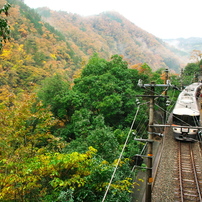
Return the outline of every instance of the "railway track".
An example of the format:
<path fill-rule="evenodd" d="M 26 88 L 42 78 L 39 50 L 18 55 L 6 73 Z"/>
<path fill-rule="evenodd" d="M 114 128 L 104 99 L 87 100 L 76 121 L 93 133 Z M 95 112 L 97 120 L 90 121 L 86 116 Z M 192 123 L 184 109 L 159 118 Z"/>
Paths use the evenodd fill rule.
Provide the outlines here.
<path fill-rule="evenodd" d="M 178 142 L 178 146 L 177 161 L 177 167 L 176 172 L 177 174 L 176 179 L 175 200 L 176 202 L 178 201 L 182 202 L 191 201 L 202 201 L 202 174 L 199 165 L 198 165 L 192 148 L 193 144 L 192 143 Z"/>

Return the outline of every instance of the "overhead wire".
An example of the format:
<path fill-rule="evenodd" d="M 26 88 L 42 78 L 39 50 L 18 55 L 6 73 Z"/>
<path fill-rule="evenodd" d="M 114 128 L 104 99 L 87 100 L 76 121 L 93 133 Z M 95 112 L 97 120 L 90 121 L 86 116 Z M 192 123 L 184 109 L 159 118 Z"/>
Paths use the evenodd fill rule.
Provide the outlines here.
<path fill-rule="evenodd" d="M 139 135 L 141 130 L 141 138 L 143 136 L 145 131 L 146 131 L 145 124 L 147 121 L 148 123 L 148 117 L 145 115 L 143 115 L 141 119 L 136 128 L 136 134 L 138 137 L 138 133 Z"/>
<path fill-rule="evenodd" d="M 173 92 L 172 90 L 172 98 L 170 99 L 171 101 L 174 97 L 176 91 L 175 88 Z"/>
<path fill-rule="evenodd" d="M 173 100 L 175 92 L 175 88 L 174 91 L 172 95 L 172 96 L 173 97 L 168 99 L 173 103 L 171 108 L 170 109 L 170 111 L 169 111 L 166 110 L 160 106 L 156 104 L 155 105 L 157 106 L 162 110 L 170 115 L 172 113 L 170 112 L 172 109 L 173 111 L 174 104 L 177 102 Z M 159 96 L 161 96 L 162 95 L 163 98 L 164 96 L 162 94 L 166 91 L 168 90 L 169 86 L 164 90 L 163 91 L 161 94 L 154 91 L 155 90 L 149 89 L 147 89 L 149 92 L 157 94 Z M 160 97 L 156 97 L 155 100 L 156 100 Z"/>
<path fill-rule="evenodd" d="M 165 108 L 163 108 L 156 104 L 156 106 L 157 106 L 170 115 L 171 114 L 171 110 L 173 110 L 174 105 L 176 101 L 173 101 L 174 96 L 176 92 L 175 88 L 174 91 L 173 90 L 171 98 L 168 99 L 174 103 L 171 105 L 172 106 L 169 111 L 164 109 Z M 131 174 L 137 166 L 138 165 L 134 165 L 131 171 Z M 144 152 L 147 146 L 147 144 L 145 144 L 143 150 L 142 148 L 142 152 L 140 153 Z M 161 95 L 166 91 L 168 90 L 168 86 L 161 94 L 158 95 Z M 154 92 L 154 91 L 149 89 L 150 92 Z M 155 100 L 157 99 L 159 98 L 155 98 Z M 168 104 L 170 105 L 170 103 Z M 143 120 L 143 117 L 142 118 Z M 138 125 L 139 127 L 139 124 Z"/>
<path fill-rule="evenodd" d="M 175 117 L 176 119 L 182 122 L 186 125 L 188 126 L 192 126 L 192 125 L 181 119 L 177 117 Z M 170 115 L 172 112 L 171 113 L 168 111 L 164 109 L 160 106 L 158 104 L 154 104 L 157 106 L 162 109 L 162 110 Z"/>
<path fill-rule="evenodd" d="M 141 119 L 138 124 L 136 128 L 137 131 L 137 128 L 142 127 L 142 123 L 146 121 L 145 120 L 146 115 L 145 115 L 141 117 Z"/>
<path fill-rule="evenodd" d="M 169 97 L 169 100 L 173 102 L 173 107 L 169 109 L 172 110 L 173 110 L 174 104 L 177 102 L 173 100 L 174 95 L 175 91 L 172 96 L 173 96 L 171 100 Z M 180 119 L 176 117 L 179 121 L 180 120 L 186 124 L 190 125 L 191 127 L 191 125 Z M 156 94 L 160 96 L 162 94 L 164 94 L 162 93 L 166 91 L 165 90 L 160 94 L 159 94 L 155 92 Z M 162 109 L 164 112 L 165 110 L 165 109 L 164 109 L 158 105 L 156 103 L 156 105 Z M 151 92 L 154 93 L 154 91 L 150 89 L 147 90 Z M 167 114 L 168 113 L 171 114 L 170 110 L 169 113 L 166 109 Z M 195 110 L 194 110 L 192 111 L 199 112 Z M 157 99 L 159 98 L 155 98 L 155 100 Z M 184 105 L 182 104 L 181 104 L 182 106 Z M 167 88 L 168 90 L 168 87 Z"/>
<path fill-rule="evenodd" d="M 156 93 L 158 92 L 154 91 L 153 90 L 148 88 L 147 90 L 151 93 L 154 93 L 158 95 L 159 96 L 161 96 L 162 95 L 163 98 L 164 96 L 162 94 L 166 91 L 167 91 L 169 87 L 169 86 L 165 88 L 167 89 L 164 89 L 162 93 Z M 169 100 L 173 101 L 174 103 L 175 101 L 169 98 Z M 174 89 L 174 92 L 176 92 L 176 89 Z M 173 96 L 174 98 L 174 94 L 173 92 Z M 157 98 L 159 97 L 155 98 L 155 99 L 159 99 Z"/>
<path fill-rule="evenodd" d="M 141 131 L 141 136 L 139 137 L 143 138 L 144 134 L 146 134 L 147 127 L 146 129 L 145 125 L 146 124 L 142 124 L 141 128 L 140 128 L 137 133 L 138 135 Z M 148 120 L 144 120 L 146 121 L 144 123 L 146 123 L 147 121 L 147 126 L 148 124 Z M 143 128 L 144 126 L 144 130 Z"/>
<path fill-rule="evenodd" d="M 123 155 L 123 153 L 127 144 L 129 138 L 135 122 L 140 108 L 140 105 L 138 105 L 138 107 L 136 111 L 136 113 L 133 120 L 129 131 L 125 142 L 121 152 L 118 160 L 116 164 L 116 166 L 112 175 L 109 183 L 107 187 L 106 191 L 102 200 L 102 202 L 104 202 L 108 193 L 109 189 L 111 185 L 116 172 L 118 168 L 118 166 L 120 162 Z"/>
<path fill-rule="evenodd" d="M 118 168 L 118 166 L 120 162 L 123 155 L 123 153 L 127 144 L 129 138 L 132 130 L 140 108 L 140 105 L 138 105 L 138 107 L 132 123 L 129 131 L 125 142 L 120 155 L 118 160 L 116 164 L 116 166 L 112 175 L 109 183 L 107 187 L 106 191 L 102 200 L 102 202 L 104 202 L 108 193 L 109 189 L 111 185 L 116 172 Z M 160 105 L 154 104 L 157 106 L 161 108 L 162 110 L 168 112 L 166 113 L 170 113 L 170 112 L 166 110 L 159 106 Z M 145 144 L 144 148 L 143 148 L 142 152 L 144 151 L 147 145 Z M 149 91 L 154 92 L 154 91 L 149 89 Z M 135 168 L 135 166 L 134 166 L 132 170 L 136 169 Z M 169 88 L 167 87 L 165 91 L 164 89 L 164 92 Z M 174 98 L 174 94 L 173 92 L 173 96 Z M 159 94 L 160 95 L 163 93 Z"/>

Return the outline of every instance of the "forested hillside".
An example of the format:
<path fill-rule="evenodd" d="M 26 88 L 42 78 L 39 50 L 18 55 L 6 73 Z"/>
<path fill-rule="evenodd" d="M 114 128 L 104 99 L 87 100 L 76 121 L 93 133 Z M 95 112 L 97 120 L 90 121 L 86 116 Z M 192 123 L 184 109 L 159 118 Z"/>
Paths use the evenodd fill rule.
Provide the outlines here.
<path fill-rule="evenodd" d="M 88 23 L 82 21 L 80 16 L 65 13 L 64 21 L 69 16 L 70 24 L 60 23 L 67 32 L 60 32 L 59 28 L 54 27 L 41 19 L 40 15 L 28 7 L 21 0 L 8 0 L 12 7 L 8 10 L 9 16 L 4 16 L 8 21 L 11 31 L 10 41 L 5 42 L 0 56 L 0 201 L 40 201 L 47 202 L 54 201 L 61 202 L 65 201 L 76 202 L 101 202 L 108 186 L 109 188 L 105 202 L 122 202 L 131 201 L 131 193 L 134 189 L 138 189 L 138 183 L 134 184 L 135 173 L 133 167 L 135 163 L 133 156 L 141 152 L 145 144 L 134 140 L 134 133 L 139 138 L 147 138 L 148 112 L 148 101 L 145 97 L 138 100 L 136 96 L 145 93 L 137 84 L 140 78 L 147 83 L 154 81 L 162 84 L 165 80 L 165 64 L 160 57 L 154 36 L 150 39 L 147 33 L 145 39 L 138 30 L 136 35 L 141 34 L 136 43 L 136 49 L 125 47 L 128 37 L 134 35 L 134 30 L 124 38 L 124 32 L 120 32 L 123 39 L 116 31 L 120 25 L 127 26 L 128 21 L 116 14 L 105 13 L 99 16 L 86 19 Z M 161 68 L 155 71 L 142 59 L 150 52 L 151 60 L 157 65 L 160 60 Z M 170 72 L 169 76 L 173 84 L 179 85 L 179 76 Z M 159 99 L 155 101 L 160 108 L 164 108 L 164 102 Z M 145 51 L 142 55 L 137 51 L 139 46 L 143 46 Z M 138 55 L 129 65 L 130 54 Z M 62 22 L 60 13 L 52 12 L 58 18 L 58 22 Z M 109 28 L 106 23 L 117 22 Z M 110 184 L 109 183 L 116 167 L 116 172 Z M 51 11 L 47 10 L 46 17 L 50 16 Z M 158 95 L 164 93 L 159 90 L 155 91 Z M 0 6 L 7 2 L 0 0 Z M 123 48 L 125 55 L 119 55 Z M 152 51 L 157 53 L 152 59 Z M 175 95 L 175 90 L 172 94 L 172 99 Z M 161 117 L 154 121 L 161 121 Z M 159 59 L 152 60 L 158 56 Z"/>
<path fill-rule="evenodd" d="M 60 12 L 53 11 L 46 8 L 42 8 L 37 10 L 38 13 L 43 16 L 43 20 L 50 24 L 58 30 L 62 32 L 73 48 L 82 58 L 90 55 L 96 51 L 103 57 L 107 58 L 114 54 L 120 54 L 132 65 L 138 63 L 147 63 L 151 68 L 155 70 L 168 67 L 176 71 L 179 71 L 180 64 L 185 64 L 185 58 L 176 56 L 163 41 L 138 27 L 122 16 L 118 13 L 114 12 L 105 12 L 95 16 L 83 17 L 78 15 L 60 11 Z"/>
<path fill-rule="evenodd" d="M 190 55 L 190 54 L 193 50 L 197 50 L 202 51 L 202 38 L 196 37 L 193 37 L 189 38 L 186 39 L 184 38 L 170 39 L 165 39 L 164 41 L 171 45 L 172 46 L 178 49 L 179 50 L 183 51 L 183 52 L 188 54 L 186 55 Z"/>
<path fill-rule="evenodd" d="M 3 87 L 10 91 L 17 91 L 22 89 L 26 89 L 35 84 L 37 84 L 46 77 L 58 72 L 71 78 L 76 69 L 80 68 L 80 58 L 75 53 L 70 45 L 66 41 L 63 35 L 48 24 L 43 22 L 38 14 L 33 10 L 26 6 L 23 2 L 10 0 L 9 2 L 12 6 L 9 12 L 8 20 L 11 31 L 11 35 L 9 43 L 6 43 L 0 56 L 0 78 L 1 88 Z M 1 1 L 2 5 L 6 1 Z M 11 3 L 17 3 L 16 5 Z"/>

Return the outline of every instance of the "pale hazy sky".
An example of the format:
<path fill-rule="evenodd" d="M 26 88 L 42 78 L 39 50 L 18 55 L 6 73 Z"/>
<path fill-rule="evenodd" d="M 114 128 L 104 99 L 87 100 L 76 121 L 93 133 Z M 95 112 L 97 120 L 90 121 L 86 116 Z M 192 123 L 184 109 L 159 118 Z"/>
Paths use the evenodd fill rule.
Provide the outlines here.
<path fill-rule="evenodd" d="M 202 37 L 202 0 L 120 0 L 77 0 L 24 0 L 25 4 L 32 8 L 42 7 L 46 6 L 53 10 L 60 10 L 79 14 L 83 16 L 94 15 L 98 14 L 105 11 L 117 11 L 136 25 L 148 32 L 162 39 L 175 38 L 184 37 L 182 38 L 195 37 Z"/>

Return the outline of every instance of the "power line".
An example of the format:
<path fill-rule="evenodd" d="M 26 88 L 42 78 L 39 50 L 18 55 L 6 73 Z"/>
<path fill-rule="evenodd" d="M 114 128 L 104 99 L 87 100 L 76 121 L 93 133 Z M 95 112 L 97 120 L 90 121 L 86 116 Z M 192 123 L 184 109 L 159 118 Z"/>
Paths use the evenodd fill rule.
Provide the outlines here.
<path fill-rule="evenodd" d="M 118 160 L 116 166 L 112 175 L 106 191 L 104 196 L 102 200 L 102 202 L 104 202 L 108 193 L 110 187 L 116 172 L 119 164 L 123 155 L 123 153 L 127 144 L 128 140 L 134 125 L 136 118 L 140 108 L 140 105 L 138 105 L 138 107 L 132 123 L 129 131 L 125 142 L 120 155 Z"/>

